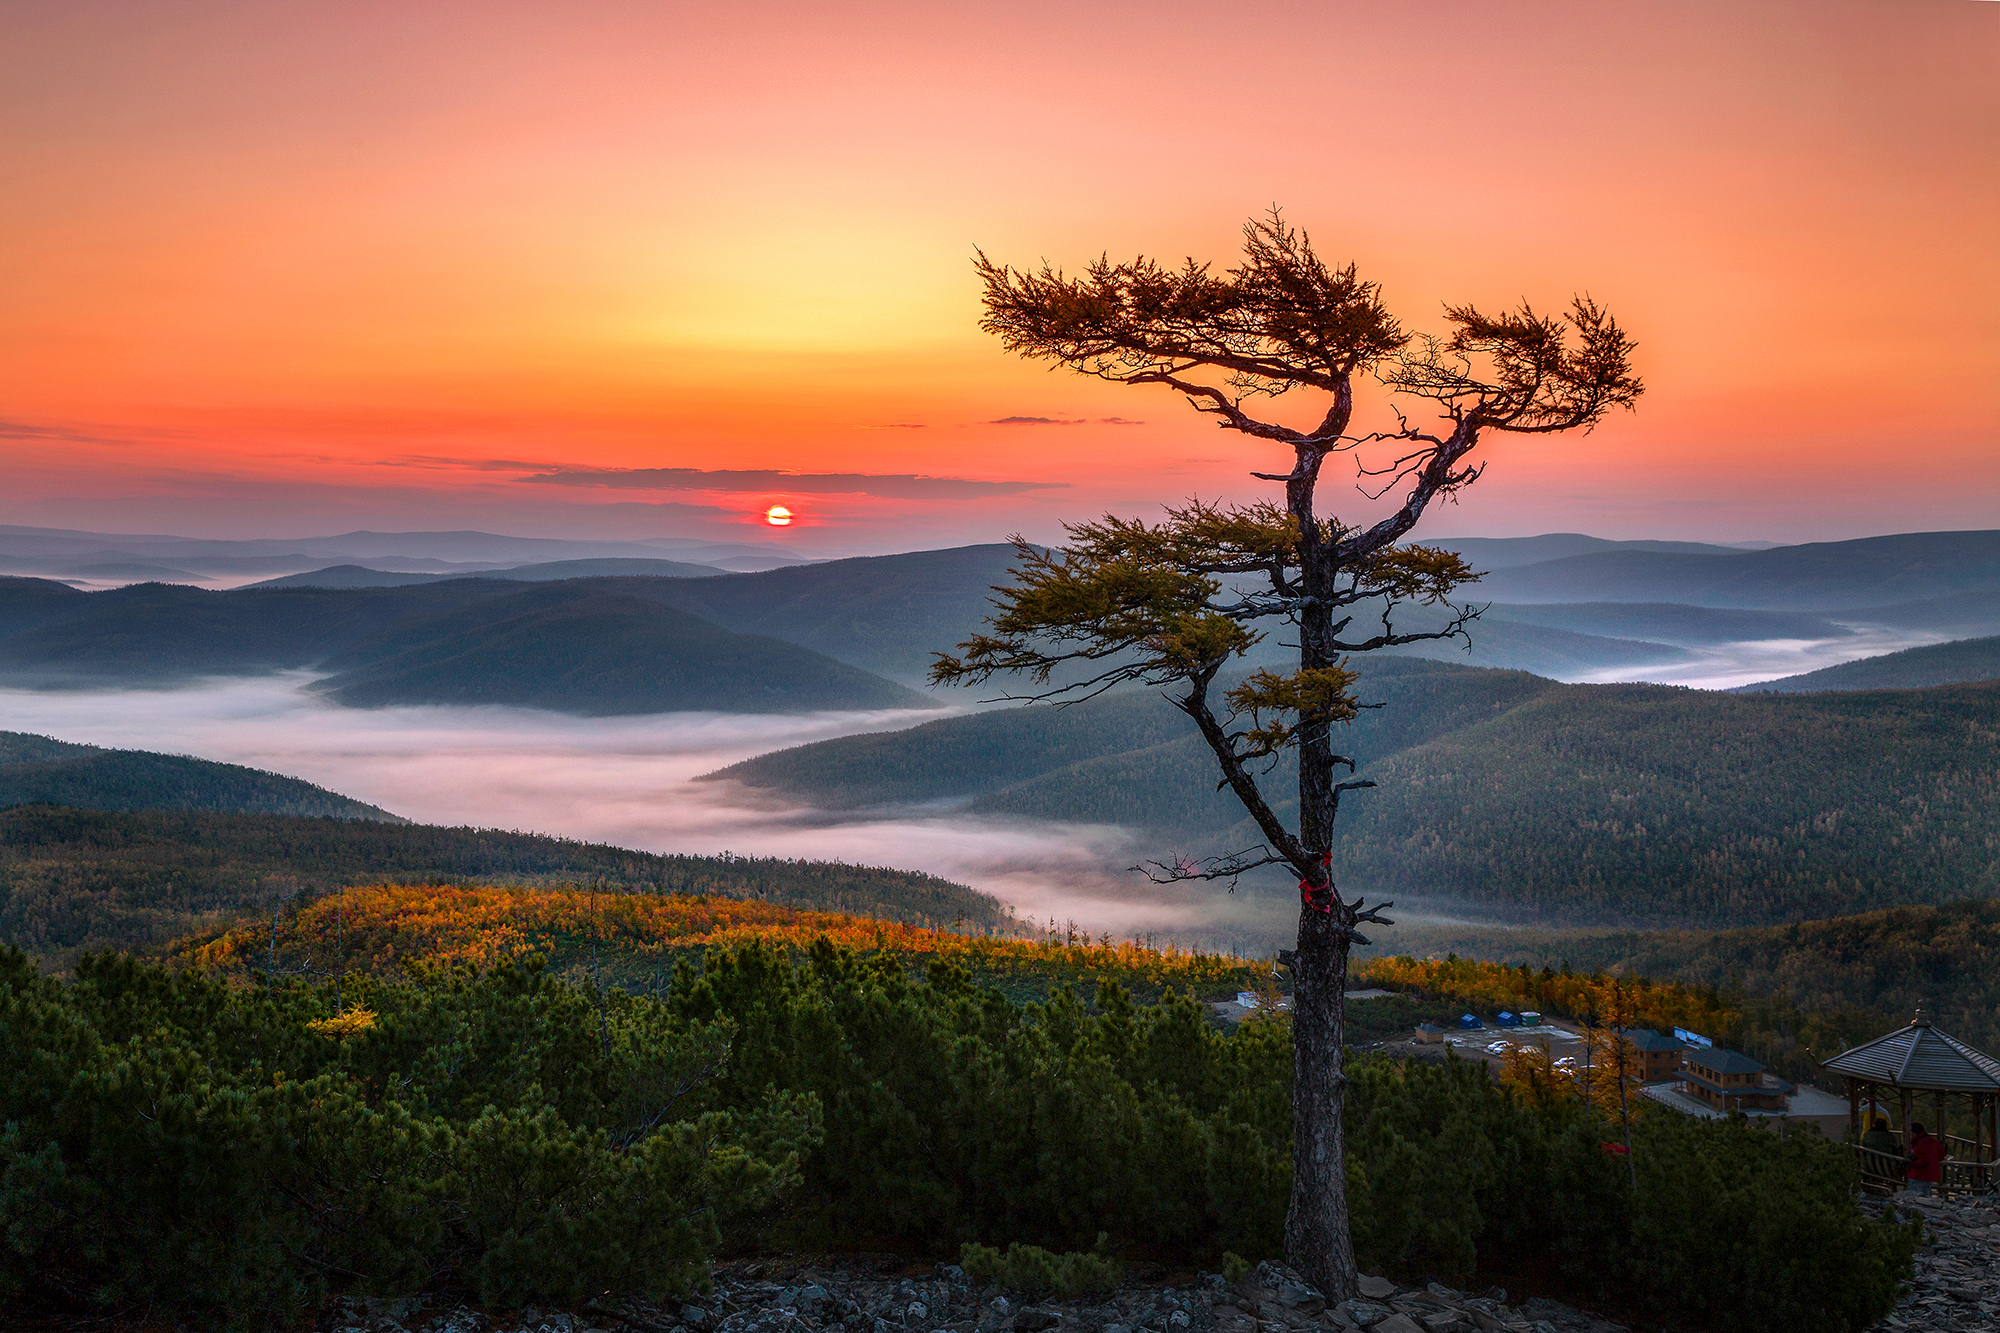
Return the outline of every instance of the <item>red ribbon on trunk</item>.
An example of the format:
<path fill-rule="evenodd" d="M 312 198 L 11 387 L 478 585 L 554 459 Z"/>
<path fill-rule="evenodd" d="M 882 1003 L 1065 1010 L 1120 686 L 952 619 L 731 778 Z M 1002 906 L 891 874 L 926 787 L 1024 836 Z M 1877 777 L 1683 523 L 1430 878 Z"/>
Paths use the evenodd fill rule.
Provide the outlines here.
<path fill-rule="evenodd" d="M 1309 880 L 1301 879 L 1299 885 L 1303 905 L 1313 910 L 1325 913 L 1331 913 L 1331 890 L 1329 885 L 1326 889 L 1328 900 L 1325 904 L 1313 902 L 1313 894 L 1319 890 Z M 1329 852 L 1323 855 L 1323 863 L 1330 872 L 1331 854 Z"/>

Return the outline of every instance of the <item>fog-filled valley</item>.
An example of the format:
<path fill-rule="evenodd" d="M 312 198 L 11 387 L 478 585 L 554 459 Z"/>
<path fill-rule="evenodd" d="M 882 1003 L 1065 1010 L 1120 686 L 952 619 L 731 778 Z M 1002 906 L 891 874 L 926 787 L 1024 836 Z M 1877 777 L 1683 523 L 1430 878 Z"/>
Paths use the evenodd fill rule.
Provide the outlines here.
<path fill-rule="evenodd" d="M 1288 883 L 1268 872 L 1238 885 L 1152 886 L 1130 868 L 1145 860 L 1213 854 L 1256 842 L 1181 716 L 1143 688 L 1064 709 L 994 705 L 989 691 L 926 691 L 928 661 L 977 629 L 1018 555 L 1003 545 L 794 564 L 769 570 L 661 569 L 627 550 L 448 533 L 347 536 L 326 549 L 378 555 L 227 592 L 141 581 L 93 592 L 41 577 L 0 579 L 0 728 L 79 744 L 186 755 L 288 775 L 422 824 L 522 829 L 642 850 L 831 859 L 925 871 L 994 895 L 1026 917 L 1263 951 L 1284 940 L 1292 911 Z M 1959 532 L 1765 550 L 1563 536 L 1459 542 L 1486 573 L 1466 641 L 1417 643 L 1362 663 L 1363 712 L 1341 742 L 1378 787 L 1346 798 L 1339 848 L 1347 887 L 1410 905 L 1410 922 L 1748 924 L 1989 892 L 1991 693 L 2000 610 L 2000 534 Z M 464 571 L 407 569 L 446 556 L 524 554 L 565 558 Z M 1402 631 L 1440 628 L 1449 612 L 1419 605 L 1395 613 Z M 8 800 L 61 800 L 42 773 Z M 1253 649 L 1244 667 L 1283 659 L 1282 633 Z M 209 542 L 200 559 L 277 560 L 223 550 Z M 1879 698 L 1837 691 L 1955 687 Z"/>

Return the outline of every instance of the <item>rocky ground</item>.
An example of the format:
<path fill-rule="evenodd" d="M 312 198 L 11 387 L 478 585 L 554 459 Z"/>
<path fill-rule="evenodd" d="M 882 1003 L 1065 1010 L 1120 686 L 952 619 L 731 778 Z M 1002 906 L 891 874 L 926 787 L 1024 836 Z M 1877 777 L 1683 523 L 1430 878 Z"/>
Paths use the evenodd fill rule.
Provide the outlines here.
<path fill-rule="evenodd" d="M 719 1268 L 710 1296 L 652 1305 L 629 1302 L 561 1311 L 530 1308 L 507 1315 L 409 1300 L 338 1302 L 320 1323 L 321 1333 L 1294 1333 L 1361 1329 L 1379 1333 L 1622 1333 L 1621 1327 L 1540 1298 L 1512 1307 L 1500 1288 L 1473 1295 L 1441 1286 L 1401 1287 L 1380 1277 L 1363 1278 L 1363 1298 L 1331 1305 L 1291 1270 L 1266 1263 L 1234 1284 L 1215 1274 L 1184 1285 L 1129 1279 L 1112 1293 L 1069 1300 L 1030 1300 L 975 1286 L 953 1265 L 913 1277 L 898 1265 L 843 1262 L 794 1267 L 766 1262 Z"/>
<path fill-rule="evenodd" d="M 1991 1201 L 1943 1201 L 1904 1194 L 1886 1200 L 1865 1199 L 1863 1206 L 1873 1212 L 1895 1207 L 1904 1217 L 1914 1213 L 1925 1219 L 1927 1244 L 1917 1250 L 1915 1278 L 1894 1312 L 1876 1327 L 1883 1330 L 1922 1330 L 1926 1333 L 1971 1333 L 1975 1330 L 2000 1333 L 2000 1208 Z"/>

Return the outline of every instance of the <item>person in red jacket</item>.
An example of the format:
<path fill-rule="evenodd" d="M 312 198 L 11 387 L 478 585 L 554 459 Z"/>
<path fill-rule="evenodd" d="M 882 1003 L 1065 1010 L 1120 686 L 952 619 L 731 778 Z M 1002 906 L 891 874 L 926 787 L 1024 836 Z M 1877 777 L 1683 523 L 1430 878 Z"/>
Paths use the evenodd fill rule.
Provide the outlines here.
<path fill-rule="evenodd" d="M 1907 1177 L 1907 1187 L 1910 1192 L 1922 1196 L 1932 1196 L 1935 1186 L 1942 1180 L 1942 1164 L 1945 1154 L 1942 1142 L 1926 1132 L 1926 1128 L 1921 1122 L 1911 1121 L 1908 1148 L 1909 1167 Z"/>

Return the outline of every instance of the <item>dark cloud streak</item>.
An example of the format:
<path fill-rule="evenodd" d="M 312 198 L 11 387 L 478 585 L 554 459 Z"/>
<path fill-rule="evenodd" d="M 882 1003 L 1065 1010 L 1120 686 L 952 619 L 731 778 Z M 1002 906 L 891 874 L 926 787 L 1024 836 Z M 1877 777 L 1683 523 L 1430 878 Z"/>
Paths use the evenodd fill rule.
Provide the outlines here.
<path fill-rule="evenodd" d="M 993 481 L 900 474 L 896 475 L 788 473 L 776 470 L 707 470 L 688 468 L 653 468 L 645 469 L 575 469 L 552 471 L 519 479 L 524 482 L 586 488 L 790 493 L 795 494 L 859 494 L 898 499 L 963 499 L 1016 494 L 1032 490 L 1066 488 L 1068 483 Z"/>

